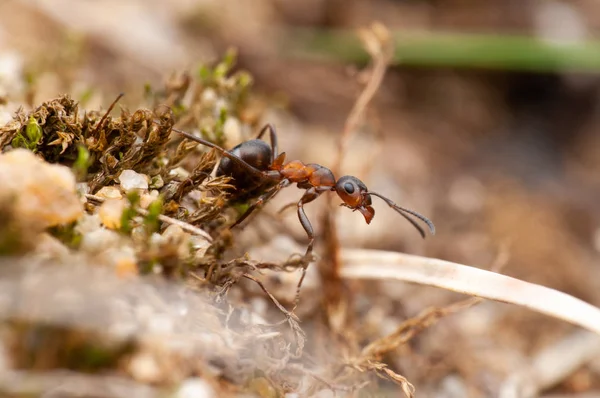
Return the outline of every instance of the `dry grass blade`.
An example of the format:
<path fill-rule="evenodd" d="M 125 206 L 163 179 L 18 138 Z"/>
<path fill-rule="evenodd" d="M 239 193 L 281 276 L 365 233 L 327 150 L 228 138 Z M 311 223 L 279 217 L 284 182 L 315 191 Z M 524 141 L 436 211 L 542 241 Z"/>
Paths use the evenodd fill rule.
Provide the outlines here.
<path fill-rule="evenodd" d="M 441 260 L 393 252 L 366 250 L 345 249 L 341 252 L 344 265 L 341 271 L 342 277 L 350 279 L 393 279 L 438 287 L 470 295 L 522 306 L 530 309 L 574 324 L 600 334 L 600 309 L 570 295 L 545 287 L 481 269 Z"/>
<path fill-rule="evenodd" d="M 368 106 L 374 97 L 382 83 L 387 69 L 391 61 L 393 50 L 393 42 L 389 33 L 383 25 L 375 23 L 370 29 L 364 29 L 359 32 L 361 38 L 364 46 L 373 60 L 373 69 L 366 85 L 354 104 L 346 120 L 343 132 L 338 143 L 337 155 L 332 168 L 334 175 L 338 175 L 340 170 L 343 157 L 353 132 L 357 129 L 358 125 Z"/>
<path fill-rule="evenodd" d="M 398 374 L 390 369 L 387 364 L 381 362 L 370 360 L 362 360 L 358 362 L 347 364 L 352 368 L 360 372 L 374 372 L 379 377 L 393 382 L 399 385 L 407 398 L 414 398 L 415 388 L 404 376 Z"/>
<path fill-rule="evenodd" d="M 436 323 L 439 319 L 471 307 L 481 302 L 481 298 L 469 298 L 442 308 L 435 307 L 429 308 L 423 311 L 417 316 L 406 320 L 392 333 L 371 343 L 362 350 L 362 356 L 366 358 L 375 359 L 379 359 L 387 353 L 399 347 L 409 341 L 418 333 Z"/>
<path fill-rule="evenodd" d="M 596 358 L 600 357 L 600 337 L 587 331 L 579 330 L 565 337 L 538 353 L 526 366 L 517 368 L 506 380 L 500 390 L 499 398 L 505 398 L 527 396 L 536 396 L 541 392 L 558 384 L 582 366 Z"/>
<path fill-rule="evenodd" d="M 213 241 L 211 236 L 207 233 L 201 229 L 189 224 L 184 222 L 161 214 L 157 217 L 160 221 L 168 224 L 176 225 L 180 227 L 185 231 L 202 237 L 209 242 Z M 86 194 L 85 197 L 90 200 L 100 203 L 104 203 L 104 198 L 94 195 L 90 194 Z M 136 210 L 140 215 L 144 216 L 148 216 L 148 211 L 144 209 L 140 208 L 136 208 Z"/>
<path fill-rule="evenodd" d="M 422 312 L 417 316 L 404 321 L 394 332 L 371 343 L 364 348 L 358 358 L 353 359 L 348 362 L 349 366 L 361 372 L 370 371 L 374 372 L 379 376 L 392 381 L 400 385 L 407 398 L 413 398 L 415 390 L 413 385 L 403 376 L 393 371 L 384 363 L 380 362 L 383 356 L 411 340 L 414 336 L 435 323 L 441 318 L 465 309 L 482 302 L 480 298 L 469 298 L 442 308 L 435 307 L 427 309 Z"/>

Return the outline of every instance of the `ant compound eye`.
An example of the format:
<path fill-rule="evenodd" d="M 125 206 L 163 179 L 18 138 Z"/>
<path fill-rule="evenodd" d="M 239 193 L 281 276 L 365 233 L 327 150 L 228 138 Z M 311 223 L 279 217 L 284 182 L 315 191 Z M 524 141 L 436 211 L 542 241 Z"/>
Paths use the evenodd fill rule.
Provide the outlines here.
<path fill-rule="evenodd" d="M 353 194 L 355 190 L 355 188 L 353 184 L 349 182 L 346 182 L 344 185 L 344 190 L 349 194 Z"/>
<path fill-rule="evenodd" d="M 351 176 L 342 176 L 336 183 L 335 189 L 339 196 L 343 201 L 345 205 L 356 210 L 359 206 L 371 204 L 369 202 L 365 202 L 366 198 L 362 193 L 368 192 L 367 187 L 358 178 Z"/>

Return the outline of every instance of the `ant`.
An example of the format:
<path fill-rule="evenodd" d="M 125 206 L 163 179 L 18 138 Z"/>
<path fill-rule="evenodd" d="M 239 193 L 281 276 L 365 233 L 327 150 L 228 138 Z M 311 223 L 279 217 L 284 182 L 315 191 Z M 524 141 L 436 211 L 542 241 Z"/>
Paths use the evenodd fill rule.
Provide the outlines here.
<path fill-rule="evenodd" d="M 236 190 L 236 199 L 258 198 L 230 228 L 237 226 L 242 222 L 255 210 L 272 198 L 282 189 L 294 183 L 301 189 L 306 189 L 303 195 L 297 203 L 297 211 L 298 217 L 310 241 L 303 260 L 310 261 L 315 238 L 313 228 L 304 210 L 304 205 L 315 200 L 324 192 L 335 191 L 343 202 L 341 206 L 348 207 L 354 211 L 358 210 L 364 217 L 367 224 L 371 222 L 375 214 L 371 196 L 379 197 L 414 226 L 425 239 L 425 230 L 409 216 L 413 216 L 426 224 L 431 234 L 435 235 L 435 226 L 428 218 L 412 210 L 402 207 L 380 194 L 369 190 L 363 182 L 354 176 L 343 176 L 336 181 L 331 170 L 318 164 L 305 164 L 299 160 L 285 161 L 285 152 L 278 153 L 277 136 L 275 128 L 270 124 L 266 124 L 260 131 L 256 138 L 241 143 L 228 151 L 215 144 L 175 128 L 171 129 L 188 139 L 217 150 L 222 156 L 216 172 L 217 176 L 226 175 L 233 178 Z M 269 131 L 270 145 L 260 138 Z"/>

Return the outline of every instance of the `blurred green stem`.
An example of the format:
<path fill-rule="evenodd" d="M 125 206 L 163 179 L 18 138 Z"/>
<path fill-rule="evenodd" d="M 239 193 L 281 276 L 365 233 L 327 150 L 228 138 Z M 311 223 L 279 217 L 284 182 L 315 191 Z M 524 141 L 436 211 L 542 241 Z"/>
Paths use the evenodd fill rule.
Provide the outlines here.
<path fill-rule="evenodd" d="M 406 65 L 426 67 L 458 67 L 537 71 L 560 71 L 595 72 L 600 71 L 600 41 L 560 42 L 546 41 L 532 37 L 507 35 L 420 33 L 394 32 L 395 47 L 393 63 Z M 316 56 L 347 62 L 367 63 L 369 58 L 355 32 L 351 31 L 335 31 L 293 30 L 282 45 L 282 50 L 289 55 L 304 57 Z"/>

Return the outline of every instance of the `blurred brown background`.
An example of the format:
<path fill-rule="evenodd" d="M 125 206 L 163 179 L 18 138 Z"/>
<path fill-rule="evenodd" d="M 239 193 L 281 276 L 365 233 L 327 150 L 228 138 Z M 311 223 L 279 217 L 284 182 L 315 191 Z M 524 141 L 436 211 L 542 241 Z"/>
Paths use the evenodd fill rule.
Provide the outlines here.
<path fill-rule="evenodd" d="M 511 259 L 501 272 L 566 292 L 600 306 L 600 214 L 598 203 L 600 196 L 600 79 L 593 66 L 565 68 L 544 64 L 544 59 L 510 67 L 472 67 L 466 62 L 427 65 L 427 57 L 403 65 L 400 51 L 397 64 L 391 67 L 360 131 L 350 144 L 342 169 L 361 178 L 370 188 L 430 217 L 437 225 L 437 236 L 424 241 L 379 201 L 377 215 L 369 227 L 358 213 L 339 212 L 343 245 L 405 251 L 488 268 L 503 245 L 507 245 Z M 361 88 L 360 64 L 330 56 L 291 55 L 281 49 L 295 45 L 294 32 L 360 28 L 376 20 L 402 35 L 488 35 L 498 41 L 513 35 L 563 46 L 592 41 L 600 35 L 600 3 L 596 0 L 565 1 L 523 0 L 372 0 L 256 0 L 90 1 L 56 0 L 46 2 L 6 0 L 0 3 L 0 87 L 4 94 L 20 96 L 36 105 L 63 92 L 86 98 L 90 106 L 107 105 L 118 91 L 127 93 L 124 105 L 139 106 L 146 82 L 157 86 L 168 73 L 216 60 L 231 46 L 239 50 L 239 67 L 247 70 L 255 77 L 256 100 L 265 111 L 263 119 L 278 125 L 281 147 L 291 158 L 328 165 L 334 161 L 335 143 L 354 100 Z M 537 314 L 497 305 L 496 314 L 502 325 L 485 355 L 502 357 L 511 348 L 525 356 L 551 341 L 570 327 Z M 447 303 L 449 295 L 432 289 L 416 288 L 404 300 L 408 314 L 425 305 Z M 583 370 L 586 389 L 600 389 L 599 365 Z M 455 371 L 470 374 L 483 351 L 474 350 L 472 361 Z M 293 214 L 285 220 L 300 237 L 303 233 Z M 571 379 L 557 388 L 566 392 L 577 392 Z M 519 47 L 506 57 L 527 58 Z M 297 190 L 288 190 L 282 201 L 299 196 Z M 10 108 L 0 111 L 2 121 L 15 110 Z M 476 380 L 474 390 L 488 381 Z M 420 385 L 416 373 L 410 381 Z M 458 339 L 449 332 L 445 339 Z M 499 367 L 510 368 L 510 360 Z"/>

